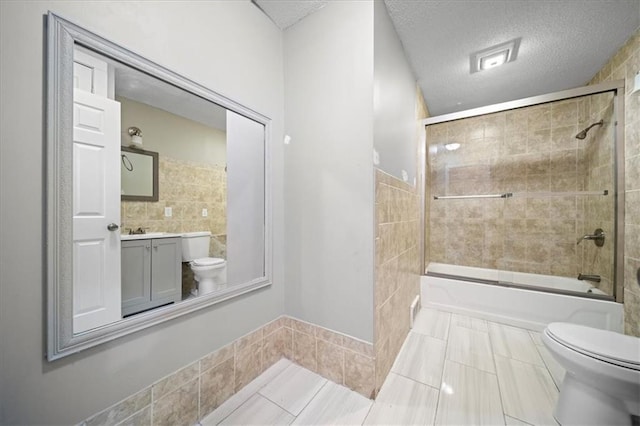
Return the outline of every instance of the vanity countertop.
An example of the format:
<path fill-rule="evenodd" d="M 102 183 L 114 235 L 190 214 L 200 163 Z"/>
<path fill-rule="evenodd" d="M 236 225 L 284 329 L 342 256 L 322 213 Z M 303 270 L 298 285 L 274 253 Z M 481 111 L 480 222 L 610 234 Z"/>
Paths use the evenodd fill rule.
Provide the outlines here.
<path fill-rule="evenodd" d="M 142 234 L 121 234 L 121 240 L 123 241 L 136 240 L 147 239 L 170 238 L 180 237 L 183 235 L 176 233 L 154 232 Z"/>

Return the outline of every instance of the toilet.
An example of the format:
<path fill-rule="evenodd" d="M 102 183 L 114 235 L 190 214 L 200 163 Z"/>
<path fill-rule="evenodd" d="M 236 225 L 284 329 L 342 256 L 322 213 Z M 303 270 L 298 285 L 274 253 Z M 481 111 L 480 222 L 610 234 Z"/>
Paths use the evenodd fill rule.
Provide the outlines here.
<path fill-rule="evenodd" d="M 201 295 L 215 291 L 226 287 L 226 263 L 225 259 L 208 257 L 211 236 L 211 232 L 205 231 L 200 232 L 191 232 L 182 234 L 182 258 L 183 262 L 189 262 L 190 267 L 194 274 L 195 281 L 198 283 L 197 295 Z"/>
<path fill-rule="evenodd" d="M 553 415 L 561 425 L 632 425 L 632 416 L 640 416 L 640 338 L 609 331 L 568 323 L 550 323 L 543 332 L 542 340 L 553 356 L 566 371 L 565 377 L 560 390 L 560 395 Z"/>

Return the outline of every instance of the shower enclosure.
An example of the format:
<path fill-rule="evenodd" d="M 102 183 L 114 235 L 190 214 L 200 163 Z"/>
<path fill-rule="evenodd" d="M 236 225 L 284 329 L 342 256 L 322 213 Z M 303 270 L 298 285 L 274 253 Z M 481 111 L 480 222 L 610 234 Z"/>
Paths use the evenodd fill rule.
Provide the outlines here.
<path fill-rule="evenodd" d="M 609 300 L 622 301 L 624 190 L 623 109 L 624 81 L 615 81 L 426 119 L 426 160 L 424 164 L 424 257 L 426 274 L 484 283 Z"/>

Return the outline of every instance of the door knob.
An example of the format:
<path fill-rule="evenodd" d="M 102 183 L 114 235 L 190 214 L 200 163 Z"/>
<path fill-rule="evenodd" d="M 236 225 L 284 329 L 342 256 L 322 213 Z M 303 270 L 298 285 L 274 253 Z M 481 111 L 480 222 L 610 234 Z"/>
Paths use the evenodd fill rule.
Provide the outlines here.
<path fill-rule="evenodd" d="M 118 225 L 114 223 L 111 223 L 107 225 L 107 229 L 110 231 L 115 231 L 119 229 L 119 227 Z"/>

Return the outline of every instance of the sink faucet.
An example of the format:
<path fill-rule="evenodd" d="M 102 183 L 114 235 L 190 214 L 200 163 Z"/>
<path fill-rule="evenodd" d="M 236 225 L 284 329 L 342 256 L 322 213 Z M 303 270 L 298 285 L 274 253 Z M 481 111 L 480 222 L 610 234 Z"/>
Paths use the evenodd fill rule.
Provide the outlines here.
<path fill-rule="evenodd" d="M 599 283 L 601 282 L 601 278 L 599 275 L 579 274 L 577 278 L 578 280 L 582 280 L 594 282 Z"/>
<path fill-rule="evenodd" d="M 129 235 L 132 235 L 145 234 L 147 228 L 138 227 L 140 228 L 134 229 L 136 230 L 130 229 L 129 230 Z"/>

